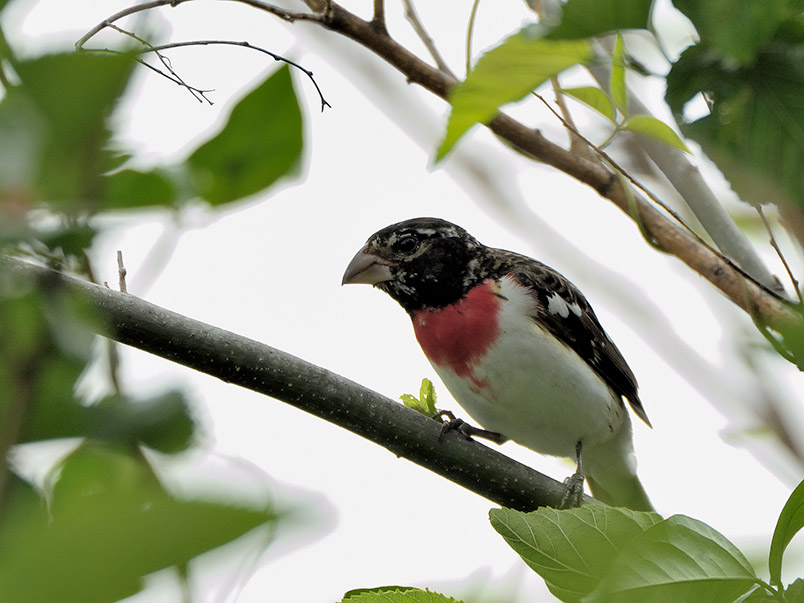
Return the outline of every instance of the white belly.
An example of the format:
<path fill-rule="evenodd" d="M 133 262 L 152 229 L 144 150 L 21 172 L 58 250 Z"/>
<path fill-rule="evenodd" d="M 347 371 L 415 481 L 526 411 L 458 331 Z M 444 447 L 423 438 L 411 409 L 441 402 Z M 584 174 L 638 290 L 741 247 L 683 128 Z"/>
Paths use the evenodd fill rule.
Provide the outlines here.
<path fill-rule="evenodd" d="M 500 317 L 500 328 L 504 335 L 473 368 L 473 379 L 459 378 L 451 369 L 432 365 L 456 400 L 473 419 L 487 429 L 499 432 L 522 445 L 540 453 L 574 458 L 576 444 L 581 440 L 585 450 L 604 444 L 617 436 L 624 424 L 631 424 L 623 402 L 587 364 L 570 348 L 553 337 L 533 321 L 522 322 L 521 318 L 533 302 L 524 290 L 507 279 L 503 279 L 501 294 L 508 298 Z"/>

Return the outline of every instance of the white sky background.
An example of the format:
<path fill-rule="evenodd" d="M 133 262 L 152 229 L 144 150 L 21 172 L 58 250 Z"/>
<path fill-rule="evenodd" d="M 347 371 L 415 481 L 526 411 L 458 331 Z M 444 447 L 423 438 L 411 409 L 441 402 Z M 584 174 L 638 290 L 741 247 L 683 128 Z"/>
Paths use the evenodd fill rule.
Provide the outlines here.
<path fill-rule="evenodd" d="M 137 213 L 112 220 L 93 251 L 98 278 L 116 283 L 115 249 L 123 249 L 129 274 L 129 291 L 159 305 L 288 351 L 392 397 L 416 392 L 422 376 L 435 379 L 441 406 L 458 410 L 422 355 L 404 312 L 387 296 L 366 286 L 339 287 L 344 267 L 370 234 L 389 223 L 420 215 L 437 215 L 460 224 L 485 243 L 528 253 L 559 269 L 583 290 L 639 378 L 642 398 L 655 429 L 634 421 L 641 478 L 661 514 L 682 513 L 706 521 L 752 556 L 764 559 L 778 512 L 801 475 L 772 446 L 752 443 L 777 471 L 775 476 L 739 443 L 752 425 L 744 415 L 716 411 L 759 396 L 732 344 L 744 335 L 754 341 L 748 318 L 677 261 L 649 249 L 631 221 L 589 189 L 547 167 L 515 157 L 484 131 L 477 131 L 445 165 L 432 170 L 431 157 L 446 115 L 446 104 L 405 83 L 403 77 L 350 43 L 338 44 L 339 53 L 309 37 L 322 33 L 310 26 L 285 24 L 239 4 L 198 2 L 160 11 L 158 20 L 170 41 L 210 38 L 244 40 L 292 58 L 313 71 L 332 109 L 320 114 L 318 96 L 308 79 L 296 73 L 295 84 L 305 110 L 307 136 L 302 176 L 219 214 L 198 206 L 183 213 L 178 227 L 167 214 Z M 230 481 L 271 493 L 283 504 L 301 504 L 311 525 L 290 526 L 259 560 L 224 561 L 200 571 L 196 601 L 321 603 L 338 600 L 347 589 L 390 584 L 428 587 L 459 598 L 468 582 L 520 590 L 528 600 L 550 600 L 543 586 L 487 523 L 489 502 L 350 433 L 276 401 L 221 382 L 135 350 L 125 350 L 123 369 L 128 390 L 143 394 L 177 386 L 192 394 L 208 429 L 207 454 L 186 460 L 186 487 L 214 492 Z M 141 68 L 135 95 L 121 113 L 125 142 L 147 163 L 178 161 L 210 132 L 249 85 L 277 66 L 260 54 L 237 48 L 180 49 L 169 55 L 178 74 L 195 86 L 214 89 L 215 106 L 197 103 L 186 91 Z M 44 0 L 17 2 L 2 24 L 14 47 L 36 52 L 67 48 L 90 28 L 129 2 Z M 455 70 L 462 72 L 465 28 L 470 2 L 420 3 L 422 17 Z M 521 26 L 528 15 L 521 2 L 481 4 L 475 52 Z M 467 190 L 455 180 L 472 160 L 489 170 L 518 208 L 501 212 L 476 190 Z M 573 471 L 568 462 L 542 457 L 509 443 L 502 451 L 560 480 Z M 802 384 L 795 368 L 776 362 L 769 379 L 787 399 L 801 400 Z M 155 578 L 160 585 L 130 600 L 139 603 L 177 600 L 168 577 Z M 389 2 L 392 36 L 420 48 L 395 3 Z M 657 315 L 641 311 L 653 303 L 689 350 L 674 349 Z M 537 125 L 556 140 L 564 141 L 559 125 L 545 114 Z M 370 93 L 383 110 L 366 98 L 362 80 L 388 80 Z M 164 246 L 164 270 L 150 253 L 161 239 L 176 243 Z M 363 61 L 357 87 L 350 84 L 352 60 Z M 399 113 L 409 98 L 417 99 L 420 115 Z M 790 580 L 802 571 L 791 556 L 785 568 Z M 542 228 L 526 217 L 531 210 L 554 231 Z M 412 140 L 388 115 L 415 131 Z M 663 358 L 685 371 L 683 378 Z"/>

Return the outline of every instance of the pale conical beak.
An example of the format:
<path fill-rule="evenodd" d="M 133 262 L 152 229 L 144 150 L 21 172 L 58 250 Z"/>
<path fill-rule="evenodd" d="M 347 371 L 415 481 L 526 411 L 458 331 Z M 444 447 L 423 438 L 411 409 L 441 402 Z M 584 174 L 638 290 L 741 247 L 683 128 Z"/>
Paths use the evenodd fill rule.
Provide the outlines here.
<path fill-rule="evenodd" d="M 366 246 L 356 254 L 347 267 L 342 280 L 342 285 L 347 284 L 369 284 L 374 285 L 381 282 L 387 281 L 392 279 L 391 267 L 377 256 L 369 253 Z"/>

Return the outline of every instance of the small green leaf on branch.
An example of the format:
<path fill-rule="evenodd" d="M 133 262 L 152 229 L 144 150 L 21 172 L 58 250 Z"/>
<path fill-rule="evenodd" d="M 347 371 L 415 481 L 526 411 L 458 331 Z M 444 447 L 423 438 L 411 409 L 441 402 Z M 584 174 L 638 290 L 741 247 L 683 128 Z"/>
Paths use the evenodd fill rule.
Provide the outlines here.
<path fill-rule="evenodd" d="M 625 130 L 647 136 L 674 147 L 688 153 L 692 153 L 683 141 L 673 129 L 663 122 L 651 116 L 645 115 L 635 115 L 627 119 L 627 120 L 621 127 Z"/>

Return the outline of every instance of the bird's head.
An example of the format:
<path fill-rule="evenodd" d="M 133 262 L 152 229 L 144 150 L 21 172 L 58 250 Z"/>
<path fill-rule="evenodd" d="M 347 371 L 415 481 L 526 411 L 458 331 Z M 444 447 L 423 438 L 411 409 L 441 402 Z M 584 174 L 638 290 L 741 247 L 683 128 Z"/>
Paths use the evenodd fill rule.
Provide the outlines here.
<path fill-rule="evenodd" d="M 415 218 L 391 225 L 373 234 L 348 265 L 341 284 L 365 283 L 373 285 L 387 293 L 411 314 L 423 308 L 438 308 L 457 302 L 473 286 L 484 280 L 486 248 L 459 226 L 438 218 Z"/>

